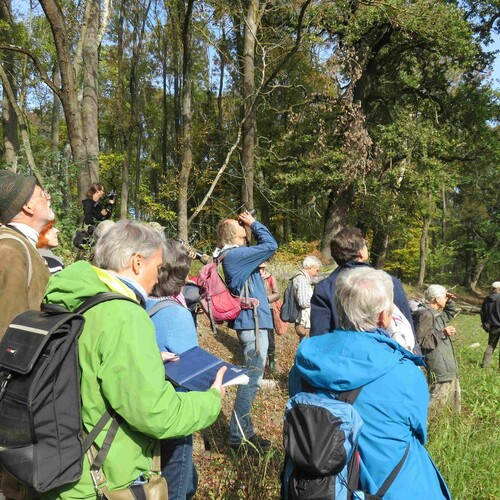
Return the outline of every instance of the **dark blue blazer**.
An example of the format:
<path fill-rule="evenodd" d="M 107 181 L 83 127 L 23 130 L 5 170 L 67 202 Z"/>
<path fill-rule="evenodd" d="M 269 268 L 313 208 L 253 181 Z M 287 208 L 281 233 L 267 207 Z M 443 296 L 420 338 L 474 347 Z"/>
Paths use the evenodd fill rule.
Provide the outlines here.
<path fill-rule="evenodd" d="M 336 268 L 330 275 L 315 286 L 314 292 L 311 301 L 311 326 L 310 335 L 314 336 L 332 332 L 340 327 L 337 313 L 334 307 L 334 300 L 335 284 L 338 277 L 343 271 L 363 266 L 373 268 L 370 264 L 356 261 L 352 261 Z M 393 276 L 391 276 L 393 282 L 394 298 L 394 304 L 398 307 L 408 320 L 412 326 L 413 332 L 415 333 L 410 307 L 401 282 Z"/>

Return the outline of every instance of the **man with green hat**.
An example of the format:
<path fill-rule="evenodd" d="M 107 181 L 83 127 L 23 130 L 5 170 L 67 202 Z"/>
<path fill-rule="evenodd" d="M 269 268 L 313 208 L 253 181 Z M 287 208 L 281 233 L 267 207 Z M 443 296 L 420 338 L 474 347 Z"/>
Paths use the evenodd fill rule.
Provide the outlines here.
<path fill-rule="evenodd" d="M 37 183 L 34 176 L 23 176 L 8 170 L 0 170 L 0 234 L 0 340 L 12 319 L 19 314 L 30 309 L 39 309 L 50 274 L 45 262 L 36 249 L 36 244 L 39 233 L 48 222 L 54 219 L 54 214 L 51 207 L 50 196 Z"/>
<path fill-rule="evenodd" d="M 55 219 L 50 204 L 50 196 L 38 185 L 35 177 L 19 175 L 8 170 L 0 170 L 0 336 L 1 340 L 10 323 L 19 314 L 30 309 L 39 309 L 50 275 L 45 261 L 39 254 L 36 248 L 39 233 L 49 221 Z M 26 487 L 0 468 L 1 490 L 6 499 L 17 499 L 29 498 Z"/>

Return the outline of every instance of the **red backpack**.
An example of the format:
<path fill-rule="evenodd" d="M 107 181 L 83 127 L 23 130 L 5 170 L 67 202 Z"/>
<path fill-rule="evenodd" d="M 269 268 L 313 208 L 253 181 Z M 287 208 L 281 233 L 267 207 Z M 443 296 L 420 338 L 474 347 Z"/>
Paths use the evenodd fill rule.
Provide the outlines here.
<path fill-rule="evenodd" d="M 200 302 L 202 308 L 205 313 L 210 318 L 212 325 L 234 320 L 238 317 L 242 309 L 250 309 L 258 306 L 258 299 L 247 299 L 244 295 L 244 291 L 247 287 L 246 284 L 240 296 L 234 296 L 228 289 L 223 279 L 219 272 L 219 264 L 220 266 L 225 255 L 221 255 L 219 259 L 215 259 L 201 268 L 197 277 L 196 282 L 200 290 L 201 297 Z"/>

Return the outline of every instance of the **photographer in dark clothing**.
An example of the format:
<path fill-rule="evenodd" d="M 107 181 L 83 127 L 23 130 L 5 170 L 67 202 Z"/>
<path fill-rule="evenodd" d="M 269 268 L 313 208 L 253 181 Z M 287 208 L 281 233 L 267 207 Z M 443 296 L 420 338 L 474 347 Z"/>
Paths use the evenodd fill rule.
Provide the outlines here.
<path fill-rule="evenodd" d="M 93 183 L 87 193 L 87 198 L 82 201 L 84 212 L 84 218 L 83 223 L 87 226 L 95 227 L 101 221 L 110 219 L 112 212 L 112 208 L 115 202 L 115 196 L 112 191 L 108 197 L 107 201 L 103 205 L 102 201 L 106 195 L 103 185 L 100 183 Z"/>
<path fill-rule="evenodd" d="M 492 284 L 492 292 L 483 302 L 481 309 L 481 321 L 483 329 L 488 333 L 488 345 L 483 357 L 482 367 L 485 368 L 490 364 L 495 348 L 496 348 L 500 338 L 500 281 L 497 281 Z"/>

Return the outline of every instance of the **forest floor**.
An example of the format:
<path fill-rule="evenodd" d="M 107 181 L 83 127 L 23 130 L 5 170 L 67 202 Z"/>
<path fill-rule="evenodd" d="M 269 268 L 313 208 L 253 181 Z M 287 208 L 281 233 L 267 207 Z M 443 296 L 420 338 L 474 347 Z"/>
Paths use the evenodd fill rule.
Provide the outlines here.
<path fill-rule="evenodd" d="M 429 415 L 429 448 L 432 456 L 448 482 L 454 498 L 500 500 L 500 466 L 498 461 L 490 458 L 500 456 L 500 443 L 497 430 L 500 423 L 500 376 L 497 370 L 498 359 L 493 363 L 494 367 L 484 371 L 479 367 L 486 344 L 487 337 L 480 327 L 479 315 L 470 312 L 477 311 L 483 298 L 459 292 L 457 301 L 463 305 L 462 313 L 452 323 L 458 328 L 455 344 L 460 365 L 464 408 L 460 417 L 450 414 Z M 283 412 L 288 398 L 287 387 L 287 377 L 294 360 L 298 339 L 290 324 L 288 334 L 276 337 L 276 370 L 273 375 L 266 369 L 263 385 L 255 400 L 252 411 L 252 419 L 257 433 L 271 441 L 271 450 L 263 456 L 255 456 L 251 454 L 237 454 L 228 447 L 229 421 L 236 391 L 235 387 L 227 388 L 221 413 L 216 423 L 205 432 L 205 440 L 201 432 L 196 434 L 194 457 L 199 476 L 197 499 L 244 499 L 251 500 L 278 499 L 280 494 L 280 484 L 279 477 L 283 462 L 282 431 Z M 243 360 L 235 332 L 225 326 L 219 326 L 216 333 L 212 334 L 205 316 L 199 315 L 200 345 L 216 355 L 235 364 L 242 364 Z"/>

